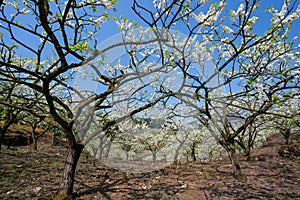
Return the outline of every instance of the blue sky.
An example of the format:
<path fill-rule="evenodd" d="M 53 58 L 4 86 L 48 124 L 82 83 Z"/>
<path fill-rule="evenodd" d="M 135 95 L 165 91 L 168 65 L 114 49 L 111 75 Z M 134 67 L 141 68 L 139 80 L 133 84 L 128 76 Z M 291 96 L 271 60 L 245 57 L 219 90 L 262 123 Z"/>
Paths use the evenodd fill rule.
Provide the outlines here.
<path fill-rule="evenodd" d="M 282 6 L 283 1 L 279 0 L 274 1 L 266 0 L 262 0 L 261 3 L 262 5 L 257 14 L 259 18 L 258 23 L 255 27 L 255 31 L 261 34 L 267 29 L 270 24 L 270 15 L 265 13 L 264 10 L 268 7 L 274 6 L 275 9 L 280 10 Z M 140 19 L 136 15 L 131 8 L 133 1 L 129 0 L 120 0 L 116 7 L 117 12 L 111 11 L 107 11 L 112 15 L 116 15 L 117 18 L 121 15 L 126 17 L 130 20 L 137 22 L 139 24 L 145 25 L 145 23 Z M 115 23 L 111 20 L 104 24 L 99 36 L 99 43 L 106 41 L 111 41 L 112 37 L 119 32 Z M 28 41 L 30 41 L 30 45 L 34 46 L 39 43 L 39 38 L 30 36 L 21 31 L 18 30 L 16 36 L 21 37 L 23 40 L 24 38 Z M 234 0 L 236 1 L 228 1 L 231 6 L 227 8 L 237 10 L 240 3 L 245 1 Z M 299 35 L 298 31 L 300 27 L 300 19 L 295 24 L 291 35 L 294 36 Z M 23 20 L 19 23 L 28 23 L 32 22 L 32 18 L 30 15 L 26 15 L 19 20 Z M 142 5 L 144 6 L 153 8 L 152 0 L 141 0 L 138 2 L 143 2 Z M 19 52 L 20 52 L 21 56 L 31 56 L 31 54 L 26 51 L 22 51 L 22 47 Z M 211 2 L 220 2 L 218 1 L 210 1 L 202 8 L 207 9 Z M 107 55 L 112 57 L 108 59 L 113 59 L 114 55 Z"/>
<path fill-rule="evenodd" d="M 261 8 L 258 9 L 257 15 L 259 19 L 257 23 L 256 30 L 261 33 L 263 33 L 267 28 L 270 24 L 270 14 L 264 12 L 266 8 L 274 6 L 273 7 L 277 10 L 281 10 L 282 5 L 284 1 L 282 0 L 276 0 L 272 1 L 268 0 L 263 0 L 260 2 Z M 131 20 L 143 25 L 145 25 L 145 23 L 140 19 L 136 15 L 131 8 L 132 4 L 133 1 L 129 0 L 119 0 L 117 6 L 116 6 L 118 13 L 117 15 L 121 14 Z M 228 6 L 228 9 L 232 9 L 237 10 L 240 4 L 244 2 L 244 0 L 231 0 L 227 2 Z M 116 27 L 112 24 L 111 24 L 110 28 L 106 29 L 108 30 L 103 31 L 103 36 L 107 36 L 108 37 L 112 35 L 110 34 L 114 34 L 118 33 L 118 31 Z M 152 1 L 152 0 L 146 0 L 141 1 L 141 0 L 137 2 L 143 2 L 142 5 L 148 8 L 153 8 Z M 291 34 L 293 35 L 299 35 L 298 30 L 300 27 L 300 20 L 297 20 L 294 27 L 294 33 Z M 206 9 L 209 7 L 210 3 L 218 2 L 220 1 L 212 0 L 214 1 L 210 1 L 202 8 Z M 299 0 L 297 4 L 296 2 L 296 8 L 299 3 Z"/>
<path fill-rule="evenodd" d="M 265 8 L 269 7 L 274 6 L 275 9 L 280 10 L 282 6 L 283 0 L 269 1 L 271 0 L 261 0 L 261 7 L 257 15 L 259 18 L 258 23 L 255 28 L 257 32 L 262 33 L 266 30 L 269 25 L 270 21 L 270 15 L 264 12 Z M 117 12 L 112 11 L 108 11 L 109 14 L 114 15 L 118 17 L 122 15 L 133 21 L 137 22 L 139 24 L 145 25 L 145 23 L 140 19 L 136 15 L 131 8 L 133 0 L 119 0 L 117 6 L 116 5 Z M 118 33 L 117 25 L 111 20 L 108 23 L 104 24 L 102 30 L 100 30 L 100 34 L 99 41 L 101 42 L 107 39 L 113 35 Z M 23 31 L 18 30 L 16 35 L 24 37 L 31 41 L 31 45 L 34 45 L 40 43 L 38 38 L 26 35 Z M 22 24 L 26 24 L 32 22 L 33 18 L 29 15 L 23 15 L 19 22 Z M 229 8 L 236 10 L 241 2 L 245 2 L 240 0 L 236 0 L 232 1 L 228 1 L 230 6 Z M 299 35 L 298 31 L 300 27 L 300 19 L 295 24 L 293 29 L 292 36 Z M 144 6 L 153 8 L 152 0 L 141 0 L 138 2 L 142 2 Z M 211 2 L 218 2 L 220 1 L 210 1 L 202 8 L 207 9 Z M 7 14 L 9 14 L 11 10 L 10 10 L 8 6 Z"/>
<path fill-rule="evenodd" d="M 255 13 L 259 18 L 254 30 L 259 34 L 263 34 L 267 29 L 270 25 L 270 14 L 266 13 L 265 9 L 272 6 L 277 10 L 281 10 L 282 5 L 283 1 L 275 1 L 263 0 L 261 3 L 261 8 Z M 120 42 L 120 37 L 115 35 L 119 33 L 117 26 L 112 20 L 103 25 L 103 30 L 100 30 L 101 36 L 99 39 L 100 43 L 99 48 L 103 45 L 104 47 L 110 45 L 111 41 L 115 41 Z M 108 11 L 111 15 L 115 15 L 118 17 L 122 15 L 133 21 L 146 26 L 146 24 L 140 19 L 137 16 L 131 8 L 132 4 L 132 1 L 124 0 L 119 0 L 117 7 L 116 5 L 117 12 L 112 11 Z M 245 2 L 241 1 L 235 0 L 237 1 L 229 1 L 230 6 L 224 10 L 229 9 L 237 10 L 241 2 Z M 84 88 L 90 88 L 91 83 L 86 80 L 77 80 L 80 85 Z M 300 19 L 295 24 L 292 35 L 293 36 L 299 35 L 298 30 L 300 27 Z M 148 7 L 153 8 L 152 1 L 148 0 L 148 1 L 143 1 L 143 5 Z M 110 54 L 109 51 L 107 56 L 108 60 L 114 60 L 116 53 Z M 210 4 L 209 1 L 204 7 L 206 10 Z M 111 52 L 121 52 L 124 50 L 120 49 Z M 101 43 L 101 42 L 105 41 L 102 45 Z M 211 1 L 214 2 L 219 2 L 217 1 Z M 145 3 L 146 2 L 146 6 Z"/>

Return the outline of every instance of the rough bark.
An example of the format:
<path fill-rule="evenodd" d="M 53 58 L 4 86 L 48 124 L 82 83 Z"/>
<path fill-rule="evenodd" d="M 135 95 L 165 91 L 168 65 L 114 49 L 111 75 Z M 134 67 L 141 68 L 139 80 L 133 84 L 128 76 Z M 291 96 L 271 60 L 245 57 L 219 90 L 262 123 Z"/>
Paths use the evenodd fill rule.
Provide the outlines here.
<path fill-rule="evenodd" d="M 33 150 L 36 151 L 37 151 L 37 141 L 38 139 L 34 136 L 32 137 L 33 141 Z"/>
<path fill-rule="evenodd" d="M 242 173 L 240 165 L 236 152 L 236 150 L 233 144 L 229 144 L 227 148 L 226 149 L 228 152 L 229 158 L 231 162 L 233 171 L 233 174 L 236 179 L 242 181 L 247 181 L 247 177 Z"/>
<path fill-rule="evenodd" d="M 62 175 L 59 187 L 57 198 L 58 200 L 58 197 L 62 199 L 70 199 L 72 196 L 74 181 L 75 172 L 78 161 L 84 147 L 85 146 L 81 144 L 77 144 L 73 146 L 75 147 L 69 148 L 69 149 L 68 153 L 64 167 L 63 175 Z"/>

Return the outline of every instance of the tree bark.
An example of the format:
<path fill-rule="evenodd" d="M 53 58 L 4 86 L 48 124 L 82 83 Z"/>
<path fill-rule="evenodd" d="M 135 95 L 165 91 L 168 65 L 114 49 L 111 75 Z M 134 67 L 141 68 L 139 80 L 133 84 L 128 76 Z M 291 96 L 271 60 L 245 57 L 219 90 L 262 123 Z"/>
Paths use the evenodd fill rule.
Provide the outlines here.
<path fill-rule="evenodd" d="M 4 131 L 2 127 L 0 127 L 0 155 L 2 152 L 2 145 L 4 138 Z"/>
<path fill-rule="evenodd" d="M 245 151 L 245 153 L 247 161 L 250 161 L 251 159 L 251 149 L 249 148 L 248 147 Z"/>
<path fill-rule="evenodd" d="M 286 141 L 286 145 L 289 145 L 291 140 L 290 139 L 290 134 L 291 136 L 290 131 L 289 129 L 285 131 L 284 134 L 283 134 Z"/>
<path fill-rule="evenodd" d="M 107 150 L 105 154 L 105 158 L 108 159 L 111 147 L 112 144 L 112 140 L 108 142 L 108 145 Z"/>
<path fill-rule="evenodd" d="M 58 195 L 56 196 L 62 199 L 70 199 L 72 196 L 74 181 L 75 172 L 78 161 L 84 147 L 84 145 L 80 144 L 76 144 L 72 149 L 70 146 L 68 153 L 64 167 L 63 175 L 62 176 L 59 186 Z"/>
<path fill-rule="evenodd" d="M 196 145 L 197 144 L 193 143 L 191 153 L 192 158 L 193 162 L 196 162 L 197 158 L 196 160 Z"/>
<path fill-rule="evenodd" d="M 58 145 L 58 140 L 55 134 L 53 134 L 52 142 L 52 146 L 54 146 Z"/>
<path fill-rule="evenodd" d="M 99 145 L 98 144 L 98 149 L 97 154 L 99 150 L 98 159 L 101 160 L 103 156 L 103 151 L 104 145 L 103 138 L 100 138 Z"/>
<path fill-rule="evenodd" d="M 126 161 L 130 160 L 129 159 L 129 151 L 126 151 Z"/>
<path fill-rule="evenodd" d="M 33 137 L 33 150 L 36 151 L 37 151 L 37 138 Z"/>
<path fill-rule="evenodd" d="M 0 127 L 0 155 L 2 152 L 2 145 L 4 138 L 4 132 L 3 128 Z"/>
<path fill-rule="evenodd" d="M 233 144 L 229 144 L 227 148 L 226 149 L 228 152 L 229 157 L 232 165 L 233 173 L 234 177 L 238 180 L 243 181 L 247 181 L 247 177 L 242 173 L 239 161 L 236 154 L 236 150 Z"/>
<path fill-rule="evenodd" d="M 182 143 L 180 143 L 180 145 L 176 148 L 174 158 L 174 164 L 178 164 L 179 160 L 178 161 L 179 153 L 179 152 L 182 147 Z"/>
<path fill-rule="evenodd" d="M 32 149 L 35 151 L 37 151 L 37 143 L 38 137 L 37 137 L 35 132 L 33 131 L 32 130 L 31 134 L 33 142 L 33 143 Z"/>
<path fill-rule="evenodd" d="M 2 127 L 0 127 L 0 155 L 2 152 L 2 146 L 4 139 L 6 133 L 11 123 L 7 123 L 9 124 L 6 124 Z"/>
<path fill-rule="evenodd" d="M 156 163 L 157 157 L 157 152 L 155 151 L 152 152 L 153 159 L 153 163 Z"/>

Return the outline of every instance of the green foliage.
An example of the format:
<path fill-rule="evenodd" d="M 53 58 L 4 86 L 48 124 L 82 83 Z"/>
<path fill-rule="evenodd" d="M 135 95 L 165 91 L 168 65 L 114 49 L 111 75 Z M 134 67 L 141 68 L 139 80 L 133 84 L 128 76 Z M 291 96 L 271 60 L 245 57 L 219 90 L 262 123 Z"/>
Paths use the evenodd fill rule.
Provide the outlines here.
<path fill-rule="evenodd" d="M 116 0 L 110 0 L 110 2 L 114 5 L 115 5 L 119 2 Z"/>
<path fill-rule="evenodd" d="M 75 44 L 77 45 L 73 45 L 69 48 L 74 51 L 78 51 L 82 53 L 87 50 L 89 46 L 89 42 L 84 41 L 80 43 Z"/>
<path fill-rule="evenodd" d="M 1 119 L 7 115 L 7 113 L 8 113 L 6 108 L 1 109 L 3 108 L 0 109 L 1 110 L 0 115 L 0 119 Z"/>
<path fill-rule="evenodd" d="M 101 16 L 105 17 L 105 20 L 109 20 L 110 19 L 110 15 L 106 12 L 104 12 Z"/>

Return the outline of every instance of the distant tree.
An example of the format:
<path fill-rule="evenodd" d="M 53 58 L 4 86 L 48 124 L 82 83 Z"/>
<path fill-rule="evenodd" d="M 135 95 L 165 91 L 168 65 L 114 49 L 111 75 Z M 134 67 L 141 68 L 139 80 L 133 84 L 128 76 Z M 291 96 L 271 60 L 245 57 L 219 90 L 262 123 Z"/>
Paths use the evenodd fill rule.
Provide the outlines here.
<path fill-rule="evenodd" d="M 291 137 L 294 132 L 298 129 L 299 129 L 297 124 L 299 119 L 298 120 L 299 112 L 299 96 L 294 96 L 294 98 L 293 99 L 289 99 L 277 105 L 277 107 L 271 112 L 264 116 L 264 119 L 267 127 L 271 130 L 275 132 L 278 132 L 283 135 L 285 139 L 285 142 L 288 146 L 290 143 L 292 138 Z"/>
<path fill-rule="evenodd" d="M 32 149 L 35 151 L 39 150 L 38 149 L 38 140 L 46 133 L 51 129 L 51 126 L 47 124 L 45 124 L 46 122 L 44 121 L 45 117 L 46 116 L 33 116 L 32 114 L 28 114 L 26 117 L 22 118 L 22 121 L 26 122 L 31 128 L 31 135 L 33 143 Z"/>
<path fill-rule="evenodd" d="M 17 122 L 22 121 L 23 117 L 27 115 L 33 115 L 33 111 L 32 110 L 34 106 L 37 102 L 35 99 L 33 100 L 28 97 L 27 92 L 29 91 L 26 91 L 25 87 L 17 83 L 13 83 L 9 82 L 1 81 L 0 110 L 0 120 L 3 124 L 0 128 L 1 135 L 0 138 L 0 153 L 1 151 L 1 146 L 8 128 L 13 124 L 17 124 Z"/>
<path fill-rule="evenodd" d="M 20 113 L 20 110 L 15 109 L 7 105 L 3 105 L 3 103 L 0 108 L 0 121 L 4 124 L 2 125 L 1 123 L 0 130 L 0 154 L 1 152 L 2 146 L 5 135 L 9 127 L 14 123 L 18 121 L 17 115 Z M 12 92 L 14 87 L 6 87 L 8 86 L 7 84 L 3 85 L 1 83 L 1 97 L 3 100 L 1 101 L 4 101 L 9 104 L 12 100 Z"/>
<path fill-rule="evenodd" d="M 262 136 L 267 128 L 267 126 L 265 126 L 264 121 L 260 119 L 262 118 L 257 118 L 257 119 L 239 134 L 236 139 L 237 144 L 241 147 L 246 156 L 247 160 L 251 160 L 251 150 L 258 146 L 258 138 Z"/>

